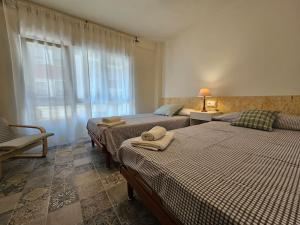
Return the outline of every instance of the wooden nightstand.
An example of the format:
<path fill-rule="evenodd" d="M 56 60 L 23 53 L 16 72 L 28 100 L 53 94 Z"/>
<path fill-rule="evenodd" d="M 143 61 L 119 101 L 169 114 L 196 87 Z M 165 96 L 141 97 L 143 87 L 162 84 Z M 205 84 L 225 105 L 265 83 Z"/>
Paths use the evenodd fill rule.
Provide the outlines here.
<path fill-rule="evenodd" d="M 190 125 L 195 125 L 203 123 L 212 121 L 212 118 L 216 116 L 220 115 L 223 113 L 216 111 L 210 111 L 206 112 L 191 112 L 190 115 Z"/>

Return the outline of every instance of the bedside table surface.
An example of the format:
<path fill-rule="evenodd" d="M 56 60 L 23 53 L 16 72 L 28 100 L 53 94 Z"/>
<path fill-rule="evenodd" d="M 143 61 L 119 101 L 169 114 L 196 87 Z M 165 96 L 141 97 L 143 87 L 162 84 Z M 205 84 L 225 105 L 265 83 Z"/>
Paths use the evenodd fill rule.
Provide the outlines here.
<path fill-rule="evenodd" d="M 198 111 L 200 112 L 191 112 L 190 117 L 191 119 L 196 120 L 211 121 L 214 116 L 217 116 L 222 114 L 222 113 L 218 111 L 214 111 L 202 112 Z"/>

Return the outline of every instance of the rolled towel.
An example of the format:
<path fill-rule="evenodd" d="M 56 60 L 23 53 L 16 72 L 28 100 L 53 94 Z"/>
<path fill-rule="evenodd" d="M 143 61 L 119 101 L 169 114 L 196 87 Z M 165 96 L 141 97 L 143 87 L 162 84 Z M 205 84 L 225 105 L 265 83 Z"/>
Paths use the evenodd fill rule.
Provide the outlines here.
<path fill-rule="evenodd" d="M 174 138 L 174 132 L 166 132 L 165 136 L 158 140 L 154 141 L 145 141 L 140 137 L 138 137 L 131 139 L 131 145 L 135 147 L 138 147 L 151 150 L 157 151 L 161 151 L 165 149 L 171 142 Z"/>
<path fill-rule="evenodd" d="M 119 116 L 114 116 L 110 117 L 103 117 L 102 120 L 103 123 L 112 123 L 121 121 L 121 117 Z"/>
<path fill-rule="evenodd" d="M 127 122 L 124 120 L 119 120 L 121 121 L 111 122 L 112 123 L 99 122 L 98 121 L 97 126 L 112 127 L 124 124 Z"/>
<path fill-rule="evenodd" d="M 156 126 L 154 127 L 148 131 L 144 132 L 143 132 L 141 136 L 142 140 L 147 141 L 154 141 L 159 139 L 163 137 L 164 135 L 165 137 L 166 132 L 167 132 L 165 128 L 160 126 Z"/>

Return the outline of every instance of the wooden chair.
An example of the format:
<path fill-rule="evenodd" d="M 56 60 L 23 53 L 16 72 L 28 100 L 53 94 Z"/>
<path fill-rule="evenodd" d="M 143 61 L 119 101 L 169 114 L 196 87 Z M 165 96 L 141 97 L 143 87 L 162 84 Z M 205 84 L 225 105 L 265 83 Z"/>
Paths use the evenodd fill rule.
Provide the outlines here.
<path fill-rule="evenodd" d="M 28 125 L 24 125 L 10 124 L 4 119 L 0 117 L 0 178 L 2 175 L 2 161 L 13 157 L 16 158 L 35 158 L 46 157 L 48 150 L 48 145 L 47 138 L 54 135 L 53 133 L 47 133 L 45 129 L 42 127 Z M 21 136 L 17 134 L 13 128 L 30 128 L 39 130 L 40 133 L 37 134 Z M 37 146 L 42 144 L 43 146 L 42 153 L 36 154 L 24 154 L 24 152 Z"/>

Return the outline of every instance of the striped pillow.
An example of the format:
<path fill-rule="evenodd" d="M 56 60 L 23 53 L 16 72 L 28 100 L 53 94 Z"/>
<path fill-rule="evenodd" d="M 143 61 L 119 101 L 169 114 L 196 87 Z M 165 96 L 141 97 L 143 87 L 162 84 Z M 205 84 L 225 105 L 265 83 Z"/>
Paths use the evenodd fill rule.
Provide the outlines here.
<path fill-rule="evenodd" d="M 290 130 L 293 130 L 300 131 L 300 116 L 296 116 L 283 114 L 279 114 L 273 125 L 274 128 Z"/>
<path fill-rule="evenodd" d="M 275 120 L 276 119 L 279 112 L 274 111 L 262 110 L 254 109 L 256 110 L 250 110 L 246 111 L 241 114 L 240 118 L 232 122 L 231 125 L 236 126 L 249 128 L 267 131 L 272 131 L 272 127 Z"/>
<path fill-rule="evenodd" d="M 9 141 L 15 138 L 16 136 L 12 129 L 8 126 L 7 121 L 2 118 L 0 118 L 0 143 L 2 143 L 8 141 Z"/>

